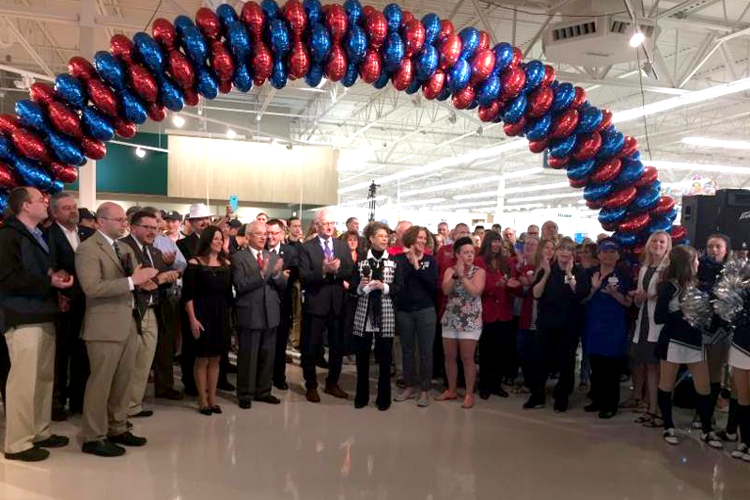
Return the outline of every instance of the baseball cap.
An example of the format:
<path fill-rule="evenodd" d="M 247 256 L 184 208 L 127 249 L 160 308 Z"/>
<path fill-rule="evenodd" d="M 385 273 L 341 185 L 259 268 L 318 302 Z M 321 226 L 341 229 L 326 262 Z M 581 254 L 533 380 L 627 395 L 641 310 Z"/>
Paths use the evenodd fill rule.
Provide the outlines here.
<path fill-rule="evenodd" d="M 85 208 L 82 208 L 78 209 L 79 220 L 81 220 L 86 219 L 95 220 L 95 216 L 94 215 L 89 209 Z"/>
<path fill-rule="evenodd" d="M 232 228 L 240 228 L 242 225 L 241 221 L 240 221 L 237 219 L 233 219 L 228 222 L 228 226 Z"/>
<path fill-rule="evenodd" d="M 182 221 L 182 215 L 176 211 L 169 211 L 164 214 L 163 219 L 166 220 L 171 220 Z"/>
<path fill-rule="evenodd" d="M 597 252 L 608 251 L 615 251 L 621 254 L 621 246 L 619 242 L 615 239 L 611 237 L 602 239 L 597 246 Z"/>

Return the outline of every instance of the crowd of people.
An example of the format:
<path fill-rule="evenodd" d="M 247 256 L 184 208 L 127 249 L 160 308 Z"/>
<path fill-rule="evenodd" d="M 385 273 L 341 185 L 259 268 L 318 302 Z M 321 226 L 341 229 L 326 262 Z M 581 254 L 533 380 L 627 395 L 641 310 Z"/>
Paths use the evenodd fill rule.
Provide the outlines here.
<path fill-rule="evenodd" d="M 277 394 L 289 389 L 286 373 L 289 349 L 299 351 L 306 399 L 319 404 L 317 368 L 326 370 L 323 394 L 337 399 L 352 397 L 339 383 L 344 360 L 356 360 L 355 409 L 369 406 L 371 360 L 378 366 L 375 406 L 385 412 L 393 402 L 415 401 L 418 407 L 457 399 L 466 410 L 493 396 L 528 395 L 522 408 L 532 410 L 546 406 L 548 380 L 554 380 L 554 412 L 569 412 L 575 387 L 591 401 L 583 409 L 607 420 L 624 411 L 637 413 L 636 424 L 661 429 L 666 443 L 678 444 L 672 401 L 695 408 L 695 424 L 703 441 L 715 449 L 736 441 L 732 456 L 750 462 L 750 334 L 714 319 L 710 328 L 698 331 L 684 317 L 680 303 L 693 286 L 709 292 L 732 253 L 728 236 L 712 234 L 702 256 L 690 246 L 674 246 L 668 233 L 659 230 L 649 237 L 638 264 L 606 233 L 578 243 L 560 234 L 554 220 L 518 233 L 512 228 L 439 224 L 436 232 L 401 220 L 392 231 L 386 223 L 373 221 L 362 230 L 353 216 L 340 234 L 330 209 L 318 210 L 306 233 L 299 218 L 273 219 L 262 213 L 246 225 L 229 214 L 221 218 L 199 203 L 185 215 L 149 207 L 124 208 L 109 201 L 93 212 L 77 208 L 74 196 L 60 192 L 48 200 L 35 188 L 16 188 L 9 195 L 9 215 L 0 231 L 0 324 L 5 337 L 2 383 L 6 420 L 4 449 L 6 458 L 35 462 L 49 457 L 49 449 L 68 445 L 69 438 L 52 433 L 51 423 L 82 413 L 83 452 L 106 457 L 124 455 L 128 446 L 144 446 L 147 438 L 133 435 L 131 419 L 154 415 L 143 403 L 152 372 L 155 397 L 176 400 L 194 396 L 200 415 L 222 414 L 216 391 L 233 391 L 242 410 L 259 403 L 280 404 Z M 728 425 L 718 432 L 714 415 L 721 392 L 729 400 Z M 622 401 L 621 383 L 632 379 L 632 393 Z M 176 383 L 173 368 L 179 362 L 182 388 Z M 236 369 L 236 388 L 226 377 Z M 235 351 L 236 367 L 229 360 Z"/>

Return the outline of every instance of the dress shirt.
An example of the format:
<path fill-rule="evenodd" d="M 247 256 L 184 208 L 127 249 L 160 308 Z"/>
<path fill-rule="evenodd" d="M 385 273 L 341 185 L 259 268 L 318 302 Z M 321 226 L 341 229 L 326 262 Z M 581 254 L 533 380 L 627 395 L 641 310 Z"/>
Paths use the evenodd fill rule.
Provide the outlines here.
<path fill-rule="evenodd" d="M 73 230 L 69 230 L 63 225 L 58 222 L 56 223 L 60 228 L 71 246 L 74 252 L 75 252 L 77 248 L 80 243 L 80 239 L 77 226 L 75 226 Z"/>
<path fill-rule="evenodd" d="M 134 240 L 138 246 L 140 251 L 146 256 L 150 264 L 150 267 L 155 267 L 153 259 L 149 251 L 147 246 L 146 248 L 137 238 L 133 237 Z M 149 306 L 153 306 L 153 294 L 149 298 Z"/>
<path fill-rule="evenodd" d="M 114 240 L 105 234 L 103 232 L 99 231 L 100 233 L 105 239 L 109 244 L 110 246 L 114 247 L 115 240 Z M 133 282 L 132 277 L 128 276 L 128 283 L 130 291 L 133 291 L 135 287 Z"/>
<path fill-rule="evenodd" d="M 278 243 L 275 247 L 271 248 L 268 249 L 268 251 L 280 256 L 280 251 L 281 243 Z"/>
<path fill-rule="evenodd" d="M 157 234 L 153 246 L 162 252 L 163 254 L 168 253 L 175 253 L 175 259 L 170 268 L 181 273 L 184 271 L 187 266 L 186 260 L 182 253 L 177 246 L 174 240 L 172 240 L 169 236 L 162 234 Z"/>

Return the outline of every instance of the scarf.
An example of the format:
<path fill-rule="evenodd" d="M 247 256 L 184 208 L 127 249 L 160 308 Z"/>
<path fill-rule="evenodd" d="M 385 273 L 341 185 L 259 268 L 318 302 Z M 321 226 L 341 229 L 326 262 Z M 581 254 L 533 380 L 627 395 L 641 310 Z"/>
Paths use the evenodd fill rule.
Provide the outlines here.
<path fill-rule="evenodd" d="M 382 316 L 382 298 L 383 294 L 382 290 L 374 290 L 369 293 L 369 298 L 368 302 L 369 306 L 368 315 L 371 325 L 380 331 Z M 378 280 L 384 281 L 384 264 L 385 252 L 372 249 L 368 252 L 367 259 L 370 269 L 370 281 Z"/>

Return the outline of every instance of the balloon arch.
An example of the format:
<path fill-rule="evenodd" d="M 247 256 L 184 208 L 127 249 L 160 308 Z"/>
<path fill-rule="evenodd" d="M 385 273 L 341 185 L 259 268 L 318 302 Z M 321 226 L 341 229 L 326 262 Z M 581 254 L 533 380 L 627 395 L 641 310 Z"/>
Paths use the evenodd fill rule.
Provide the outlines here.
<path fill-rule="evenodd" d="M 661 195 L 657 169 L 643 166 L 636 139 L 622 134 L 612 124 L 612 112 L 591 106 L 582 88 L 556 81 L 555 69 L 537 60 L 523 62 L 522 51 L 505 42 L 490 48 L 490 35 L 469 26 L 456 33 L 452 22 L 427 13 L 421 20 L 392 3 L 381 12 L 353 0 L 324 6 L 317 0 L 288 0 L 282 8 L 273 0 L 263 0 L 261 4 L 249 0 L 239 12 L 226 3 L 214 11 L 201 7 L 194 20 L 180 15 L 172 22 L 162 18 L 154 19 L 151 35 L 140 31 L 131 40 L 120 34 L 111 37 L 110 50 L 96 53 L 92 63 L 79 56 L 69 60 L 68 73 L 57 75 L 54 86 L 36 82 L 30 88 L 30 99 L 17 102 L 14 115 L 0 115 L 0 190 L 20 184 L 32 185 L 47 193 L 58 192 L 77 178 L 77 169 L 89 158 L 97 160 L 106 155 L 106 142 L 118 135 L 129 139 L 147 119 L 163 121 L 167 109 L 176 112 L 199 103 L 199 95 L 210 100 L 234 87 L 244 93 L 266 81 L 281 90 L 289 80 L 301 79 L 314 88 L 324 76 L 349 88 L 358 78 L 379 89 L 390 83 L 398 90 L 411 94 L 421 90 L 427 99 L 451 100 L 456 109 L 476 109 L 482 122 L 503 122 L 507 136 L 525 136 L 533 153 L 547 152 L 549 167 L 566 170 L 572 188 L 581 188 L 588 207 L 599 210 L 599 220 L 605 230 L 613 231 L 623 245 L 638 252 L 650 233 L 666 229 L 676 243 L 686 240 L 685 228 L 672 225 L 676 217 L 675 200 Z M 0 213 L 7 209 L 7 195 L 0 195 Z"/>

